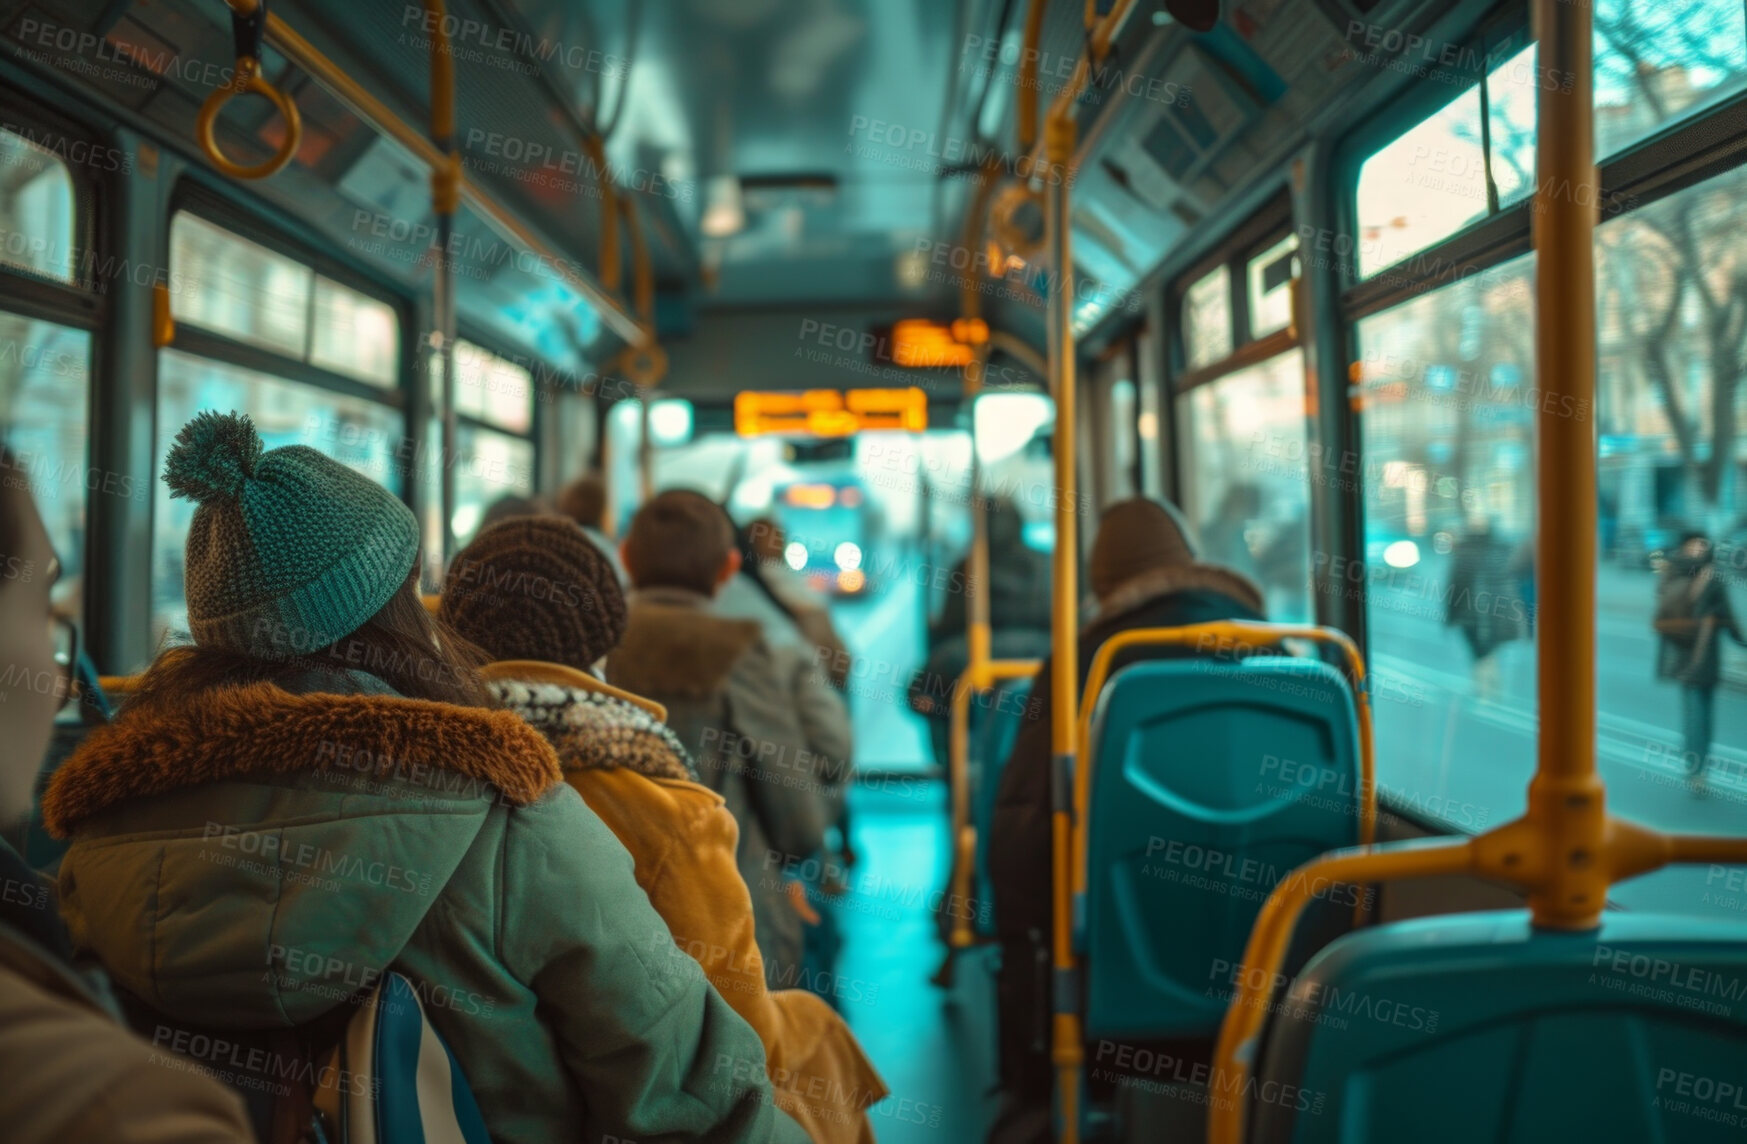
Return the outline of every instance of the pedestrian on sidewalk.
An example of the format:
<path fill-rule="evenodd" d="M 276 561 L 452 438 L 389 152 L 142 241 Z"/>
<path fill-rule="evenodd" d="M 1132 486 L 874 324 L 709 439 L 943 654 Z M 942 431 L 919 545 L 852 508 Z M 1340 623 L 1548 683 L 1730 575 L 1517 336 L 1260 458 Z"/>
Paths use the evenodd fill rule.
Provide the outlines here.
<path fill-rule="evenodd" d="M 1733 615 L 1725 585 L 1715 574 L 1712 545 L 1702 532 L 1688 532 L 1683 537 L 1664 569 L 1658 585 L 1653 628 L 1661 636 L 1656 674 L 1681 685 L 1684 756 L 1689 780 L 1701 784 L 1709 762 L 1715 690 L 1720 678 L 1720 637 L 1725 632 L 1739 644 L 1747 645 Z"/>
<path fill-rule="evenodd" d="M 1499 646 L 1529 634 L 1529 621 L 1525 602 L 1520 593 L 1520 572 L 1514 564 L 1512 546 L 1495 534 L 1490 519 L 1478 515 L 1470 521 L 1468 530 L 1453 543 L 1447 598 L 1445 625 L 1460 629 L 1471 651 L 1476 696 L 1490 700 L 1500 692 L 1499 665 L 1493 657 Z"/>

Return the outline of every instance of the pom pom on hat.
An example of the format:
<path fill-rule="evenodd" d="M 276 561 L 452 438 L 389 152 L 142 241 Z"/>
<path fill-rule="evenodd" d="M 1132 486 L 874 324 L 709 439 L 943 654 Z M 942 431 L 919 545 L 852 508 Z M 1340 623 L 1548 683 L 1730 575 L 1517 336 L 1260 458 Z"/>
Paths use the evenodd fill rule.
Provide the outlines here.
<path fill-rule="evenodd" d="M 199 414 L 182 428 L 166 459 L 163 477 L 173 497 L 186 497 L 202 504 L 239 497 L 244 481 L 252 477 L 263 452 L 263 445 L 249 417 L 238 413 L 219 413 L 207 411 Z"/>

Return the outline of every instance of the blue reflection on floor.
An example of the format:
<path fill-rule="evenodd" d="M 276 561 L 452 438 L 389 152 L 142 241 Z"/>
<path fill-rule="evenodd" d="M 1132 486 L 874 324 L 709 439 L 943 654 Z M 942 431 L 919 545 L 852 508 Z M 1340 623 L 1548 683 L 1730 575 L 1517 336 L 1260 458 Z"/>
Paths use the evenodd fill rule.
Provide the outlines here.
<path fill-rule="evenodd" d="M 871 1112 L 879 1144 L 957 1144 L 982 1140 L 997 1100 L 989 1093 L 994 1081 L 992 950 L 977 950 L 960 957 L 954 987 L 944 990 L 929 983 L 943 956 L 931 907 L 945 881 L 947 824 L 942 783 L 905 777 L 859 783 L 851 794 L 852 828 L 858 859 L 851 873 L 849 893 L 835 905 L 844 942 L 838 964 L 844 1013 L 893 1094 Z"/>

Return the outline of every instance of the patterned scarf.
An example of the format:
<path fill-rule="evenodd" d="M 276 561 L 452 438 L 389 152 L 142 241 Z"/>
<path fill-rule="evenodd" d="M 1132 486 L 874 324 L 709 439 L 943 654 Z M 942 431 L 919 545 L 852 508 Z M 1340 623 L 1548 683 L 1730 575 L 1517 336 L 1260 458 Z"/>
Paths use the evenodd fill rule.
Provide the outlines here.
<path fill-rule="evenodd" d="M 640 707 L 614 696 L 555 684 L 500 680 L 490 685 L 502 704 L 542 733 L 556 750 L 565 769 L 626 769 L 649 777 L 697 781 L 697 777 L 683 744 L 665 724 Z"/>

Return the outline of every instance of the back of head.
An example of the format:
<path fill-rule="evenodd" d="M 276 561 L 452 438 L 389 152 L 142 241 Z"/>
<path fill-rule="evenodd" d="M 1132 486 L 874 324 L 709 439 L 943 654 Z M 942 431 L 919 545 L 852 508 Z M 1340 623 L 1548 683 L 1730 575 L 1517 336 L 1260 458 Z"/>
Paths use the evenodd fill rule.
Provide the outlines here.
<path fill-rule="evenodd" d="M 1162 568 L 1186 566 L 1195 562 L 1198 555 L 1187 525 L 1174 505 L 1138 496 L 1113 504 L 1103 513 L 1092 548 L 1088 570 L 1090 586 L 1097 597 L 1103 600 L 1119 587 L 1137 577 Z"/>
<path fill-rule="evenodd" d="M 602 526 L 606 503 L 606 492 L 604 482 L 599 475 L 590 473 L 579 477 L 565 485 L 557 496 L 556 511 L 572 520 L 581 527 L 599 530 Z"/>
<path fill-rule="evenodd" d="M 419 527 L 411 510 L 384 487 L 311 448 L 295 444 L 265 452 L 251 420 L 242 414 L 203 412 L 183 427 L 165 462 L 164 479 L 172 495 L 197 501 L 185 550 L 185 595 L 194 648 L 179 648 L 160 658 L 133 698 L 135 703 L 164 700 L 218 685 L 287 678 L 313 671 L 360 671 L 379 677 L 404 696 L 471 704 L 489 701 L 475 670 L 479 651 L 445 632 L 421 605 L 417 581 Z"/>
<path fill-rule="evenodd" d="M 726 565 L 737 550 L 733 525 L 722 508 L 706 496 L 692 490 L 675 489 L 662 492 L 645 504 L 633 517 L 623 548 L 623 557 L 634 586 L 638 588 L 677 588 L 714 596 Z"/>
<path fill-rule="evenodd" d="M 555 515 L 511 519 L 486 530 L 454 557 L 444 584 L 439 615 L 457 632 L 497 660 L 527 659 L 558 663 L 585 671 L 617 645 L 624 632 L 627 610 L 617 577 L 606 555 L 572 521 Z"/>
<path fill-rule="evenodd" d="M 498 498 L 484 511 L 474 535 L 477 536 L 498 523 L 510 519 L 541 514 L 549 511 L 543 498 L 512 493 Z"/>

